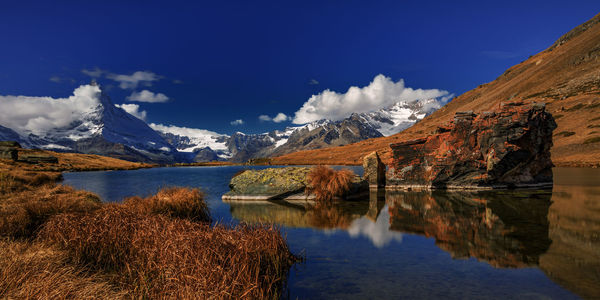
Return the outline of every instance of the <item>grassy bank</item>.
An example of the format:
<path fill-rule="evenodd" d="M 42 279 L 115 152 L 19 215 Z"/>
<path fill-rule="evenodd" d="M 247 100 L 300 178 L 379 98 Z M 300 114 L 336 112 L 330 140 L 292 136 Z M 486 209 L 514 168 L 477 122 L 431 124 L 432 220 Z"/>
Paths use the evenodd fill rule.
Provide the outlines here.
<path fill-rule="evenodd" d="M 103 204 L 95 194 L 58 184 L 62 174 L 55 172 L 27 171 L 0 161 L 0 249 L 0 298 L 31 298 L 35 299 L 74 298 L 128 299 L 135 298 L 252 298 L 278 298 L 283 286 L 287 272 L 297 258 L 291 254 L 284 238 L 277 228 L 269 226 L 239 226 L 211 225 L 211 216 L 203 195 L 198 189 L 180 188 L 165 188 L 149 198 L 132 197 L 119 204 Z"/>

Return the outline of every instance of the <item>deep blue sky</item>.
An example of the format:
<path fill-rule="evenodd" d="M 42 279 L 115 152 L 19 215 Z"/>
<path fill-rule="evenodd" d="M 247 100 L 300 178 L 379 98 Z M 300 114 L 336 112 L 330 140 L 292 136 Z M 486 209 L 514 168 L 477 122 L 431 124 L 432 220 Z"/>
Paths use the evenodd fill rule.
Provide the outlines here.
<path fill-rule="evenodd" d="M 548 47 L 561 35 L 600 12 L 600 1 L 521 1 L 354 1 L 213 1 L 202 3 L 171 1 L 160 3 L 145 1 L 83 1 L 0 1 L 0 94 L 63 97 L 70 95 L 75 87 L 90 80 L 81 70 L 99 68 L 115 74 L 131 74 L 136 71 L 150 71 L 164 77 L 151 86 L 138 88 L 163 93 L 172 99 L 169 103 L 138 103 L 148 114 L 148 122 L 168 124 L 206 129 L 224 133 L 239 131 L 254 133 L 282 127 L 291 123 L 258 122 L 259 114 L 274 115 L 281 111 L 291 116 L 311 95 L 327 89 L 343 92 L 351 85 L 365 86 L 379 73 L 397 80 L 403 78 L 409 87 L 445 89 L 458 95 L 482 83 L 493 80 L 507 68 Z M 98 80 L 105 87 L 115 86 L 108 91 L 115 103 L 123 103 L 132 91 L 119 88 L 106 78 Z M 244 126 L 231 126 L 230 120 L 244 119 Z M 311 79 L 317 80 L 319 85 L 309 85 Z M 58 83 L 49 79 L 61 79 Z"/>

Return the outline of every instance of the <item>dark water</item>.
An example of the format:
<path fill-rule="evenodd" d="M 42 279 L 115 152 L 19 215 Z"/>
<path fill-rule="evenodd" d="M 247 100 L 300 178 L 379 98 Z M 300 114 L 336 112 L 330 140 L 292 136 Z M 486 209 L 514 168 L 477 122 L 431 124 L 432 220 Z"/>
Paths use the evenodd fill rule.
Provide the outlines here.
<path fill-rule="evenodd" d="M 154 194 L 161 186 L 173 185 L 199 187 L 205 191 L 212 214 L 220 222 L 274 222 L 280 224 L 294 253 L 305 253 L 306 262 L 295 266 L 290 272 L 286 297 L 294 299 L 367 299 L 384 298 L 425 299 L 435 298 L 452 299 L 600 299 L 600 170 L 555 168 L 555 185 L 552 192 L 503 192 L 469 193 L 423 192 L 374 194 L 362 201 L 350 202 L 319 210 L 310 210 L 301 205 L 286 203 L 224 203 L 220 198 L 228 189 L 229 178 L 243 167 L 225 167 L 187 167 L 65 174 L 65 183 L 95 192 L 106 201 L 119 201 L 125 196 Z"/>

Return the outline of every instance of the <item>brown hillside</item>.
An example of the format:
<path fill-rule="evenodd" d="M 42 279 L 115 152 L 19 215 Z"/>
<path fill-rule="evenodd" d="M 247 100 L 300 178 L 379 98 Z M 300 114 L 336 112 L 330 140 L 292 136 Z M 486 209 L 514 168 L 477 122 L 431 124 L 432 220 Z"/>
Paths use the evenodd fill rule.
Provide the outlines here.
<path fill-rule="evenodd" d="M 403 132 L 387 137 L 370 139 L 345 146 L 297 152 L 271 159 L 273 164 L 360 164 L 363 156 L 375 150 L 381 151 L 386 162 L 389 157 L 389 144 L 425 136 L 432 133 L 438 126 L 452 119 L 455 112 L 471 110 L 477 112 L 489 110 L 497 106 L 502 102 L 522 100 L 546 103 L 548 111 L 555 117 L 558 127 L 555 131 L 552 158 L 556 165 L 600 165 L 600 24 L 600 13 L 593 18 L 565 34 L 547 49 L 508 69 L 494 81 L 482 85 L 457 97 L 442 108 Z"/>
<path fill-rule="evenodd" d="M 56 172 L 65 171 L 86 171 L 109 170 L 126 170 L 153 167 L 153 165 L 143 163 L 133 162 L 123 160 L 104 156 L 87 154 L 73 153 L 61 153 L 45 150 L 23 149 L 19 149 L 19 157 L 30 155 L 52 156 L 58 158 L 58 163 L 42 163 L 32 164 L 20 161 L 16 162 L 5 159 L 0 159 L 0 171 L 16 168 L 29 171 L 52 171 Z"/>

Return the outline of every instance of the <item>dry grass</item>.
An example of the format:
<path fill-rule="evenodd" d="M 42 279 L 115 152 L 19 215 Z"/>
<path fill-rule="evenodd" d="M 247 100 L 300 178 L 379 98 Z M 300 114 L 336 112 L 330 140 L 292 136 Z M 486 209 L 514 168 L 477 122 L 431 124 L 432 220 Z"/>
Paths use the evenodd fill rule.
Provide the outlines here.
<path fill-rule="evenodd" d="M 0 164 L 0 298 L 37 299 L 51 299 L 178 298 L 203 298 L 235 299 L 279 298 L 287 272 L 296 259 L 289 251 L 285 239 L 277 229 L 272 227 L 254 227 L 243 225 L 232 227 L 217 225 L 210 227 L 210 212 L 199 189 L 168 187 L 149 197 L 130 197 L 122 204 L 102 204 L 97 196 L 91 193 L 56 184 L 61 177 L 59 173 L 24 170 Z"/>
<path fill-rule="evenodd" d="M 144 214 L 160 214 L 170 217 L 186 219 L 197 222 L 211 222 L 210 212 L 204 198 L 204 194 L 198 189 L 175 187 L 168 187 L 162 189 L 155 195 L 146 198 L 142 198 L 137 196 L 128 198 L 124 200 L 124 205 L 128 206 L 131 210 Z"/>
<path fill-rule="evenodd" d="M 330 202 L 336 197 L 342 197 L 347 193 L 350 188 L 352 180 L 355 175 L 351 170 L 347 169 L 337 170 L 337 171 L 329 167 L 319 165 L 312 168 L 312 169 L 307 176 L 309 185 L 306 190 L 306 194 L 315 194 L 317 202 Z"/>
<path fill-rule="evenodd" d="M 107 205 L 101 209 L 88 215 L 62 215 L 52 218 L 40 233 L 39 239 L 54 243 L 68 250 L 75 261 L 103 272 L 115 274 L 112 280 L 114 284 L 130 291 L 131 298 L 273 298 L 277 297 L 288 269 L 295 260 L 278 230 L 272 227 L 254 227 L 243 225 L 232 228 L 221 226 L 210 227 L 206 224 L 171 218 L 161 215 L 145 215 L 130 211 L 124 205 Z"/>
<path fill-rule="evenodd" d="M 47 246 L 42 243 L 37 242 L 6 240 L 0 240 L 0 289 L 0 298 L 5 299 L 117 299 L 124 298 L 124 292 L 116 289 L 112 286 L 100 275 L 96 273 L 88 273 L 82 268 L 72 265 L 67 251 L 61 250 L 55 247 Z"/>

